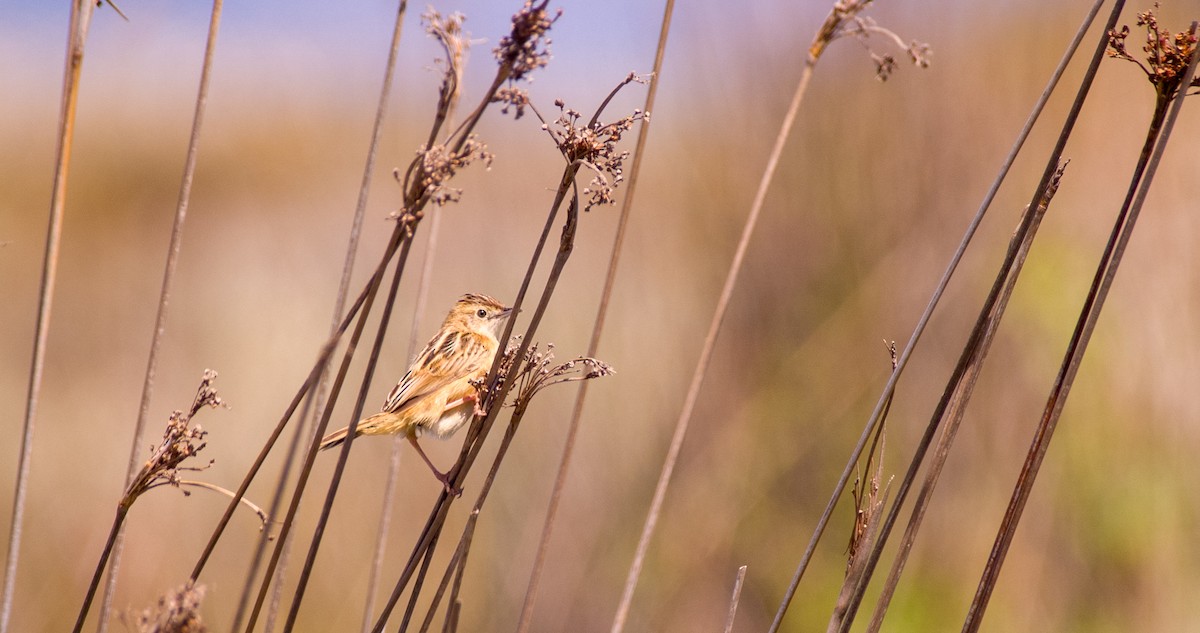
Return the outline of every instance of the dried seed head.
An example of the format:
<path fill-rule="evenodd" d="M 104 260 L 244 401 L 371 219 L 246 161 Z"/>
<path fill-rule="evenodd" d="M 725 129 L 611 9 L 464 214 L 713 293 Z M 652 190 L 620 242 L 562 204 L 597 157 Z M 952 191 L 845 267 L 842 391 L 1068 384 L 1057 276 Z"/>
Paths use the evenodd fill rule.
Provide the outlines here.
<path fill-rule="evenodd" d="M 566 159 L 571 163 L 578 162 L 592 170 L 596 176 L 582 192 L 587 199 L 584 210 L 589 210 L 595 205 L 615 203 L 615 190 L 624 179 L 623 166 L 630 153 L 616 149 L 624 134 L 632 128 L 637 121 L 649 121 L 649 114 L 636 109 L 632 114 L 608 124 L 602 124 L 597 121 L 584 122 L 581 113 L 565 106 L 561 98 L 554 101 L 561 113 L 553 123 L 554 127 L 546 126 Z M 631 73 L 622 85 L 642 79 Z"/>
<path fill-rule="evenodd" d="M 442 68 L 443 79 L 439 92 L 439 109 L 449 109 L 459 98 L 464 62 L 470 43 L 469 37 L 462 28 L 466 18 L 463 14 L 455 12 L 445 17 L 431 7 L 422 16 L 427 34 L 437 40 L 446 55 L 446 59 L 436 59 L 434 63 Z"/>
<path fill-rule="evenodd" d="M 1172 98 L 1181 87 L 1200 87 L 1200 80 L 1183 77 L 1197 43 L 1197 36 L 1186 31 L 1174 33 L 1160 29 L 1155 12 L 1160 6 L 1156 1 L 1153 9 L 1138 14 L 1136 24 L 1146 29 L 1146 42 L 1141 49 L 1147 55 L 1145 64 L 1129 53 L 1125 43 L 1131 29 L 1126 25 L 1108 32 L 1108 56 L 1136 63 L 1144 72 L 1163 98 Z"/>
<path fill-rule="evenodd" d="M 194 585 L 191 581 L 159 597 L 157 604 L 144 610 L 140 613 L 127 615 L 122 618 L 132 628 L 139 633 L 205 633 L 208 629 L 201 620 L 200 607 L 206 588 L 202 585 Z"/>
<path fill-rule="evenodd" d="M 549 47 L 552 41 L 545 36 L 553 24 L 562 14 L 561 8 L 552 15 L 547 10 L 548 0 L 536 3 L 532 0 L 527 0 L 522 8 L 512 18 L 512 31 L 502 38 L 493 53 L 503 68 L 507 69 L 508 79 L 515 82 L 524 79 L 528 73 L 547 65 L 551 56 Z"/>
<path fill-rule="evenodd" d="M 188 414 L 178 409 L 171 414 L 160 444 L 152 450 L 150 458 L 146 461 L 125 492 L 121 504 L 127 507 L 138 497 L 149 489 L 163 485 L 179 486 L 180 480 L 178 472 L 182 470 L 198 471 L 207 468 L 212 462 L 199 466 L 183 466 L 185 460 L 195 456 L 206 446 L 204 439 L 207 434 L 199 425 L 191 426 L 190 421 L 199 410 L 205 407 L 227 407 L 213 386 L 217 373 L 211 370 L 205 370 L 202 380 Z M 185 489 L 184 494 L 189 494 Z"/>
<path fill-rule="evenodd" d="M 538 344 L 534 343 L 526 351 L 514 379 L 514 399 L 507 405 L 520 408 L 526 407 L 534 396 L 543 389 L 549 386 L 562 383 L 594 379 L 615 373 L 611 366 L 594 358 L 582 357 L 553 366 L 554 354 L 554 343 L 547 343 L 543 352 L 539 350 Z M 501 366 L 503 375 L 507 376 L 512 369 L 519 346 L 520 337 L 513 337 L 507 348 Z"/>
<path fill-rule="evenodd" d="M 877 53 L 872 47 L 869 40 L 872 35 L 879 35 L 890 41 L 897 48 L 904 51 L 915 66 L 925 68 L 929 66 L 931 50 L 930 45 L 912 40 L 907 42 L 893 31 L 876 23 L 872 18 L 860 15 L 870 5 L 872 0 L 840 0 L 835 5 L 822 28 L 817 39 L 810 49 L 810 56 L 817 57 L 834 40 L 849 36 L 855 38 L 867 51 L 876 68 L 876 78 L 885 82 L 896 69 L 898 65 L 894 55 Z"/>
<path fill-rule="evenodd" d="M 487 150 L 487 146 L 472 134 L 462 143 L 461 149 L 455 151 L 443 143 L 428 148 L 421 146 L 417 151 L 417 159 L 410 168 L 403 184 L 404 190 L 410 190 L 414 185 L 407 179 L 415 177 L 417 190 L 416 201 L 426 200 L 430 203 L 440 206 L 460 200 L 462 191 L 447 184 L 460 170 L 478 161 L 483 163 L 488 170 L 495 156 Z M 411 213 L 405 208 L 392 214 L 393 218 L 410 223 L 420 217 L 420 212 Z"/>
<path fill-rule="evenodd" d="M 509 86 L 498 89 L 491 101 L 503 104 L 501 108 L 501 114 L 508 114 L 510 108 L 514 110 L 514 118 L 519 119 L 524 115 L 526 107 L 529 105 L 529 98 L 527 92 L 521 89 Z"/>

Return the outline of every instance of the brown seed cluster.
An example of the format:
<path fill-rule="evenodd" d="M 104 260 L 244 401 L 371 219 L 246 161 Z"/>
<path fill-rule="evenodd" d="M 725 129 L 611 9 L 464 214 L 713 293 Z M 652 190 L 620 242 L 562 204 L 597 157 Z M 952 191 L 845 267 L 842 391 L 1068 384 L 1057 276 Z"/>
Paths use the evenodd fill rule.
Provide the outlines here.
<path fill-rule="evenodd" d="M 544 0 L 536 3 L 532 0 L 527 0 L 522 7 L 512 18 L 512 29 L 509 35 L 503 37 L 493 52 L 500 64 L 508 69 L 508 80 L 519 81 L 529 73 L 548 64 L 550 57 L 550 39 L 545 36 L 553 24 L 562 14 L 561 8 L 552 14 L 547 10 L 548 0 Z"/>
<path fill-rule="evenodd" d="M 834 33 L 833 38 L 848 36 L 855 37 L 867 51 L 876 68 L 876 78 L 882 81 L 888 80 L 898 67 L 896 57 L 889 53 L 878 53 L 871 45 L 869 38 L 873 35 L 879 36 L 891 41 L 894 46 L 904 51 L 913 65 L 920 68 L 927 68 L 930 64 L 931 48 L 928 44 L 912 40 L 906 42 L 895 32 L 880 25 L 872 18 L 855 15 L 847 17 L 845 21 Z"/>
<path fill-rule="evenodd" d="M 1197 35 L 1184 31 L 1174 33 L 1160 28 L 1155 12 L 1160 7 L 1156 1 L 1153 9 L 1138 14 L 1136 24 L 1146 29 L 1146 41 L 1141 50 L 1146 54 L 1146 64 L 1127 52 L 1126 41 L 1131 29 L 1127 24 L 1119 30 L 1109 31 L 1108 56 L 1136 63 L 1145 73 L 1149 80 L 1163 97 L 1172 98 L 1181 86 L 1200 86 L 1200 81 L 1194 79 L 1189 82 L 1184 76 L 1197 42 Z"/>
<path fill-rule="evenodd" d="M 420 159 L 420 185 L 430 203 L 440 206 L 460 200 L 462 192 L 460 188 L 449 187 L 448 183 L 458 171 L 477 161 L 481 161 L 489 169 L 495 156 L 489 152 L 486 145 L 473 133 L 465 141 L 459 150 L 454 151 L 441 143 L 427 149 L 423 146 L 417 152 Z"/>
<path fill-rule="evenodd" d="M 501 114 L 508 114 L 511 109 L 514 113 L 514 119 L 519 119 L 524 115 L 526 107 L 530 104 L 528 94 L 525 90 L 515 87 L 509 86 L 498 89 L 491 102 L 502 103 Z"/>
<path fill-rule="evenodd" d="M 549 386 L 562 383 L 594 379 L 615 373 L 611 366 L 594 358 L 582 357 L 554 365 L 554 343 L 546 344 L 544 351 L 539 351 L 538 344 L 534 343 L 526 350 L 518 372 L 514 379 L 514 399 L 508 405 L 523 409 L 538 392 Z M 514 337 L 510 343 L 501 364 L 500 375 L 505 376 L 511 371 L 519 345 L 520 337 Z"/>
<path fill-rule="evenodd" d="M 597 121 L 583 122 L 581 113 L 565 106 L 561 99 L 554 102 L 561 112 L 551 128 L 548 124 L 543 126 L 553 137 L 564 157 L 571 163 L 578 162 L 592 170 L 595 176 L 583 193 L 587 199 L 585 211 L 599 204 L 613 204 L 615 191 L 624 178 L 623 173 L 624 162 L 629 156 L 629 151 L 617 151 L 617 145 L 636 122 L 649 119 L 649 114 L 635 109 L 632 114 L 607 124 L 602 124 Z"/>
<path fill-rule="evenodd" d="M 127 489 L 121 503 L 127 507 L 139 496 L 148 490 L 163 485 L 180 486 L 178 471 L 183 470 L 198 471 L 207 468 L 212 462 L 199 467 L 183 466 L 184 461 L 195 456 L 206 446 L 204 439 L 207 434 L 199 425 L 191 426 L 190 421 L 201 408 L 226 406 L 213 385 L 218 373 L 212 370 L 205 370 L 200 386 L 188 413 L 178 410 L 172 413 L 160 444 L 155 448 Z M 190 493 L 183 489 L 185 495 Z"/>
<path fill-rule="evenodd" d="M 159 598 L 157 604 L 131 617 L 125 616 L 126 624 L 139 633 L 205 633 L 209 629 L 202 621 L 200 615 L 200 606 L 205 594 L 205 586 L 195 585 L 189 582 L 167 593 Z"/>

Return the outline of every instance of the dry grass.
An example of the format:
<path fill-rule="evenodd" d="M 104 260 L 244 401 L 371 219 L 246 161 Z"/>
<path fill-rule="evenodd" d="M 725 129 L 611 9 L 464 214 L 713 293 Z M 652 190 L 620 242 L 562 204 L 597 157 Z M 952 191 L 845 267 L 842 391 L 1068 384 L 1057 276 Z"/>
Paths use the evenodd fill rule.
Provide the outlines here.
<path fill-rule="evenodd" d="M 940 19 L 916 24 L 885 3 L 838 2 L 808 49 L 790 35 L 816 17 L 748 6 L 714 38 L 697 6 L 667 47 L 664 17 L 654 73 L 629 73 L 650 60 L 650 33 L 632 65 L 615 32 L 590 33 L 598 9 L 528 2 L 508 21 L 488 7 L 426 14 L 429 42 L 399 44 L 405 4 L 400 4 L 382 91 L 341 89 L 359 106 L 380 96 L 374 119 L 317 117 L 264 100 L 259 116 L 230 107 L 231 78 L 244 63 L 236 28 L 218 48 L 211 121 L 186 163 L 197 167 L 187 242 L 150 208 L 170 207 L 179 173 L 158 148 L 133 161 L 122 138 L 170 134 L 149 118 L 99 141 L 97 118 L 86 116 L 70 192 L 97 212 L 65 216 L 55 318 L 34 314 L 42 226 L 0 223 L 13 294 L 11 341 L 33 341 L 34 369 L 4 366 L 6 384 L 31 384 L 42 405 L 28 406 L 14 493 L 14 532 L 26 524 L 25 541 L 10 540 L 2 629 L 62 628 L 93 572 L 78 631 L 132 501 L 125 568 L 110 575 L 115 608 L 165 599 L 125 623 L 139 630 L 269 629 L 322 630 L 369 629 L 456 630 L 601 628 L 648 630 L 850 629 L 881 557 L 896 552 L 870 627 L 925 630 L 977 624 L 1016 629 L 1036 627 L 1187 629 L 1193 492 L 1177 470 L 1190 468 L 1196 408 L 1184 388 L 1200 368 L 1189 355 L 1197 262 L 1179 236 L 1193 235 L 1187 163 L 1165 147 L 1193 72 L 1194 35 L 1169 31 L 1165 8 L 1137 16 L 1150 50 L 1131 54 L 1126 29 L 1088 30 L 1119 59 L 1137 61 L 1155 89 L 1147 139 L 1130 138 L 1130 64 L 1102 63 L 1086 105 L 1092 75 L 1064 62 L 1066 86 L 1083 86 L 1073 111 L 1051 94 L 1047 114 L 1080 122 L 1021 137 L 974 221 L 963 218 L 1043 78 L 1072 21 L 1040 8 L 1027 33 L 969 11 L 948 28 L 944 7 L 916 8 Z M 466 498 L 440 493 L 405 452 L 385 463 L 386 442 L 358 440 L 319 460 L 311 439 L 363 416 L 409 360 L 392 332 L 467 289 L 489 292 L 525 309 L 504 335 L 522 333 L 482 387 L 487 396 L 469 430 L 434 451 Z M 195 365 L 222 368 L 222 394 L 238 404 L 209 436 L 189 422 L 216 392 L 171 419 L 167 437 L 132 488 L 118 487 L 143 375 L 143 417 L 162 419 L 156 400 L 194 388 Z M 134 253 L 162 240 L 179 256 L 170 316 L 153 302 L 163 265 Z M 895 76 L 899 58 L 925 67 L 930 49 L 884 27 L 928 37 L 938 50 L 929 72 Z M 218 495 L 143 494 L 163 486 L 237 488 L 222 514 Z M 114 49 L 99 40 L 96 102 L 121 81 L 106 64 Z M 886 372 L 876 346 L 912 329 L 917 330 Z M 468 26 L 488 35 L 493 58 L 467 59 Z M 1047 190 L 1061 153 L 1073 162 L 1049 213 Z M 983 221 L 983 209 L 1019 209 L 1033 187 L 1035 201 L 1018 220 Z M 269 529 L 260 531 L 241 506 L 248 497 L 270 509 Z M 609 375 L 609 362 L 620 370 L 590 391 L 542 387 Z M 38 200 L 38 190 L 0 190 L 0 207 Z M 212 465 L 190 480 L 179 474 L 201 448 Z M 538 339 L 587 355 L 561 364 Z M 968 234 L 945 273 L 939 269 L 964 223 Z M 118 507 L 108 546 L 93 526 Z M 906 507 L 911 519 L 899 545 L 887 539 Z M 654 142 L 646 143 L 649 103 L 658 87 Z M 1133 180 L 1122 188 L 1114 165 L 1137 161 Z M 404 98 L 389 106 L 393 63 Z M 144 373 L 147 331 L 159 366 Z M 801 81 L 788 113 L 780 87 Z M 340 280 L 334 326 L 322 323 Z M 1107 244 L 1100 218 L 1119 208 Z M 370 131 L 366 167 L 353 144 Z M 1046 410 L 1029 452 L 1028 423 Z M 349 252 L 341 252 L 345 219 L 353 218 Z M 1185 112 L 1175 141 L 1194 130 Z M 1104 251 L 1089 290 L 1087 267 Z M 857 473 L 853 507 L 843 489 Z M 373 178 L 396 164 L 397 179 Z M 123 6 L 134 30 L 143 18 Z"/>

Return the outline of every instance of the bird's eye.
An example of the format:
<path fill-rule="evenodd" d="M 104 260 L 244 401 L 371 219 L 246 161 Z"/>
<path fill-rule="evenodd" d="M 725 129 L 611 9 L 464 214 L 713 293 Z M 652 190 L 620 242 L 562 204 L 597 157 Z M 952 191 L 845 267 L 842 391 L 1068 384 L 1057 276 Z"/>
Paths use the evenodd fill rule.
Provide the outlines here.
<path fill-rule="evenodd" d="M 487 311 L 484 309 L 478 309 L 476 313 L 479 318 L 485 318 L 487 315 Z"/>

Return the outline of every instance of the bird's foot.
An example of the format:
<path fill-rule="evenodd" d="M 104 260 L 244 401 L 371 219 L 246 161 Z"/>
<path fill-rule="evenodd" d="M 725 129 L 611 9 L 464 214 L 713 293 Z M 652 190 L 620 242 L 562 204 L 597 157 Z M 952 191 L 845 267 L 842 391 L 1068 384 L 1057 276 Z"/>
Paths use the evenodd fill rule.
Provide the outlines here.
<path fill-rule="evenodd" d="M 461 497 L 463 490 L 454 486 L 450 473 L 442 473 L 435 471 L 434 473 L 436 478 L 441 482 L 446 493 L 455 497 Z"/>

